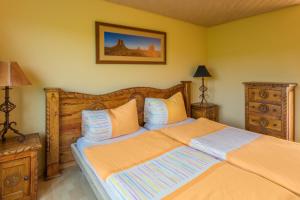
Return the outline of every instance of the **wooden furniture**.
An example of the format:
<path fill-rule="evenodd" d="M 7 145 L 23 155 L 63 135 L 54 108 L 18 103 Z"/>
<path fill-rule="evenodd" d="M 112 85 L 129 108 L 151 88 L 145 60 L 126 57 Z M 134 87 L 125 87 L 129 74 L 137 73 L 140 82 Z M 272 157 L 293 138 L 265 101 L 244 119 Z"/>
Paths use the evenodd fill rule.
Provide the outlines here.
<path fill-rule="evenodd" d="M 40 139 L 38 133 L 34 134 L 26 135 L 23 143 L 18 142 L 16 137 L 14 138 L 8 138 L 5 143 L 0 143 L 0 178 L 1 182 L 0 187 L 0 200 L 15 200 L 19 199 L 26 200 L 33 200 L 37 199 L 38 168 L 37 155 L 37 151 L 41 148 L 41 144 Z"/>
<path fill-rule="evenodd" d="M 192 118 L 198 119 L 196 118 L 204 117 L 214 121 L 218 121 L 218 115 L 219 109 L 218 105 L 217 105 L 210 103 L 204 103 L 202 106 L 201 103 L 193 103 L 191 106 L 191 114 Z"/>
<path fill-rule="evenodd" d="M 190 94 L 190 89 L 191 81 L 182 81 L 182 83 L 167 89 L 158 89 L 146 87 L 137 87 L 125 89 L 102 95 L 91 95 L 73 92 L 67 92 L 57 88 L 51 88 L 45 89 L 46 97 L 46 180 L 60 175 L 61 170 L 75 164 L 71 149 L 71 144 L 76 142 L 77 138 L 81 137 L 81 111 L 87 109 L 91 110 L 115 108 L 125 103 L 134 98 L 137 100 L 139 122 L 141 126 L 144 124 L 144 100 L 146 97 L 167 98 L 178 92 L 182 92 L 188 117 L 191 113 Z"/>
<path fill-rule="evenodd" d="M 250 82 L 245 83 L 245 119 L 246 129 L 251 131 L 269 135 L 288 140 L 294 141 L 294 126 L 295 94 L 294 89 L 297 84 L 293 83 L 268 83 Z"/>

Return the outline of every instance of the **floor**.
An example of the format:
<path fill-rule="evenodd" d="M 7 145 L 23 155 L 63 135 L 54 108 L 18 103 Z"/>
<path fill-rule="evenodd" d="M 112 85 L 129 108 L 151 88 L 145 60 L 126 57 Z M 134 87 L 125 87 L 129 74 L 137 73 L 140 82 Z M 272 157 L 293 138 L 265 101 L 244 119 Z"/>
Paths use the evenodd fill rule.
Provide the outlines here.
<path fill-rule="evenodd" d="M 38 186 L 38 199 L 41 200 L 96 200 L 94 194 L 87 181 L 80 171 L 78 167 L 74 167 L 67 170 L 65 170 L 62 176 L 58 178 L 51 180 L 48 181 L 40 180 Z"/>

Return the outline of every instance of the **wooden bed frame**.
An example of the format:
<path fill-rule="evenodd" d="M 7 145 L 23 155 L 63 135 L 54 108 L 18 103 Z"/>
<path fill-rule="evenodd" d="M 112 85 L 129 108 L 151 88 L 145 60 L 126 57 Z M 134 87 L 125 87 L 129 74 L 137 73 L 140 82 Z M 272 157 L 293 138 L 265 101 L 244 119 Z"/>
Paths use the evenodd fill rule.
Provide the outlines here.
<path fill-rule="evenodd" d="M 45 175 L 46 179 L 50 179 L 59 176 L 62 170 L 75 164 L 71 149 L 71 144 L 76 142 L 76 141 L 81 135 L 81 111 L 86 109 L 91 110 L 116 108 L 134 98 L 136 98 L 137 102 L 139 121 L 141 127 L 144 123 L 144 100 L 146 97 L 163 98 L 168 98 L 178 92 L 182 92 L 188 117 L 191 113 L 191 81 L 181 81 L 181 84 L 179 84 L 167 89 L 159 89 L 147 87 L 135 87 L 126 89 L 122 89 L 111 93 L 100 95 L 93 95 L 74 92 L 68 92 L 58 88 L 45 88 L 46 102 L 46 170 Z"/>

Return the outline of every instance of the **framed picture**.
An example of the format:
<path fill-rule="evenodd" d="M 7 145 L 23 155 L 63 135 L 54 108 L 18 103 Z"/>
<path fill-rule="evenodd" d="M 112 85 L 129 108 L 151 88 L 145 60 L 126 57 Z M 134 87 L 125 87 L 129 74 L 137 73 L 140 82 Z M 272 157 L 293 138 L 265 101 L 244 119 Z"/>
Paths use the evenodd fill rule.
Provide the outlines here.
<path fill-rule="evenodd" d="M 144 29 L 125 26 L 118 25 L 99 22 L 96 22 L 96 63 L 100 64 L 104 63 L 107 64 L 166 64 L 166 33 L 158 31 Z"/>

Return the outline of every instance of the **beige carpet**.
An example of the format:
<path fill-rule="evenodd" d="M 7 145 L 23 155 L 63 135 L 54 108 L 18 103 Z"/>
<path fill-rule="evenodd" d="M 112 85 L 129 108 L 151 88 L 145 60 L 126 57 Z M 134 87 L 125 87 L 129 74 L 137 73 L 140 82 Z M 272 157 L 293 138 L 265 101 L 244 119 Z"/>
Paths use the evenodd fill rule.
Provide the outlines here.
<path fill-rule="evenodd" d="M 71 169 L 65 170 L 62 176 L 58 178 L 48 181 L 40 180 L 38 186 L 38 199 L 41 200 L 96 200 L 94 194 L 87 181 L 80 171 L 78 167 L 72 167 Z"/>

